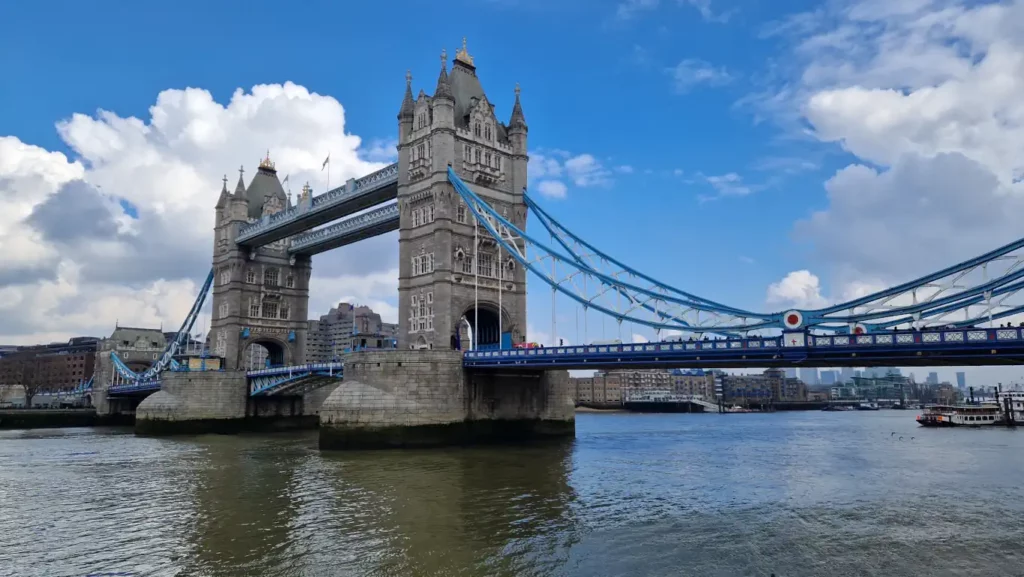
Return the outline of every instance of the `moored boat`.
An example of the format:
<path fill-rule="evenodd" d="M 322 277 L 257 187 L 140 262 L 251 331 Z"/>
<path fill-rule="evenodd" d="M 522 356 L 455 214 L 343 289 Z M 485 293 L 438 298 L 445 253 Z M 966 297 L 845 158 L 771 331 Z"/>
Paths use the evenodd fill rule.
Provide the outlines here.
<path fill-rule="evenodd" d="M 1005 424 L 999 407 L 994 404 L 965 405 L 933 405 L 926 408 L 924 413 L 917 417 L 918 424 L 925 427 L 955 427 L 960 426 L 975 427 L 1001 425 Z"/>

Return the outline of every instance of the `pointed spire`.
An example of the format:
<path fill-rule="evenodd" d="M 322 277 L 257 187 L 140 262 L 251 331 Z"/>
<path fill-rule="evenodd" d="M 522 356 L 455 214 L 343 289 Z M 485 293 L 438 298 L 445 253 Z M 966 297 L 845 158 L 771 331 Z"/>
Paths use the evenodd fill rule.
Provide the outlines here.
<path fill-rule="evenodd" d="M 515 89 L 515 100 L 509 125 L 509 127 L 520 127 L 525 128 L 527 127 L 520 101 L 520 87 L 517 82 Z"/>
<path fill-rule="evenodd" d="M 447 55 L 446 50 L 442 50 L 441 57 L 441 67 L 434 95 L 434 99 L 441 98 L 445 98 L 450 100 L 454 100 L 451 90 L 448 75 L 446 70 L 447 64 Z"/>
<path fill-rule="evenodd" d="M 215 208 L 219 209 L 224 207 L 230 197 L 230 194 L 227 188 L 227 177 L 228 176 L 224 175 L 222 189 L 219 196 L 218 201 Z"/>
<path fill-rule="evenodd" d="M 398 117 L 400 119 L 412 119 L 414 115 L 414 104 L 411 87 L 412 76 L 410 70 L 407 70 L 406 77 L 406 88 L 405 93 Z"/>
<path fill-rule="evenodd" d="M 234 194 L 244 196 L 246 192 L 246 188 L 244 182 L 244 166 L 240 166 L 239 171 L 239 178 L 235 189 Z"/>

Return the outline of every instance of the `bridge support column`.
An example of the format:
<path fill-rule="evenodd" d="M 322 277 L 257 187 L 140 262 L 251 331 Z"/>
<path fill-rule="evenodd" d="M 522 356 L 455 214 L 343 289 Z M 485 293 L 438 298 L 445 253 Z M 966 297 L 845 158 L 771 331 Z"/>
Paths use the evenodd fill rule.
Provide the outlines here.
<path fill-rule="evenodd" d="M 110 358 L 110 351 L 107 347 L 102 347 L 96 352 L 95 357 L 92 389 L 90 393 L 91 402 L 96 411 L 97 415 L 104 416 L 111 414 L 111 406 L 107 395 L 107 391 L 110 385 L 112 366 L 113 361 Z"/>
<path fill-rule="evenodd" d="M 345 377 L 342 385 L 333 391 L 320 409 L 320 449 L 369 449 L 457 445 L 493 442 L 522 442 L 540 439 L 575 436 L 574 408 L 567 371 L 483 371 L 465 370 L 462 365 L 462 355 L 459 351 L 420 350 L 349 353 L 345 358 Z"/>
<path fill-rule="evenodd" d="M 169 372 L 162 374 L 161 390 L 147 397 L 136 409 L 135 433 L 147 435 L 164 435 L 185 433 L 230 432 L 237 429 L 246 416 L 248 395 L 245 372 L 239 371 Z"/>

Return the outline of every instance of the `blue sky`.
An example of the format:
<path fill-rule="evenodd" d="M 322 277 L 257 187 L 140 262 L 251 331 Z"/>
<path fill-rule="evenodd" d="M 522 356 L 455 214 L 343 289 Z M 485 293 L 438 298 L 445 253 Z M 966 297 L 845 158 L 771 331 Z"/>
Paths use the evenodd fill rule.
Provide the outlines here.
<path fill-rule="evenodd" d="M 79 160 L 102 181 L 96 162 L 116 153 L 97 153 L 115 122 L 98 116 L 98 109 L 150 123 L 160 92 L 198 87 L 226 106 L 236 89 L 289 81 L 337 100 L 344 108 L 344 132 L 361 136 L 364 147 L 394 139 L 406 68 L 413 71 L 415 90 L 433 91 L 442 47 L 452 56 L 465 35 L 485 89 L 503 119 L 509 115 L 515 83 L 520 83 L 532 155 L 591 155 L 604 171 L 600 182 L 567 183 L 565 199 L 544 199 L 544 206 L 573 230 L 638 269 L 682 288 L 731 305 L 759 310 L 818 305 L 869 287 L 879 288 L 980 253 L 1022 233 L 1001 199 L 978 204 L 978 194 L 1018 192 L 1024 169 L 1014 145 L 1022 135 L 1014 121 L 1024 99 L 1024 86 L 984 83 L 1018 75 L 1014 57 L 1024 55 L 1023 33 L 1012 25 L 1024 12 L 1018 0 L 971 2 L 956 0 L 785 0 L 456 0 L 444 5 L 427 2 L 177 2 L 172 4 L 36 0 L 0 6 L 0 20 L 10 24 L 0 36 L 0 135 Z M 288 138 L 288 127 L 273 126 L 239 148 L 246 160 Z M 212 203 L 221 172 L 234 169 L 220 165 L 198 169 Z M 530 316 L 547 330 L 547 298 L 532 298 Z M 109 172 L 104 189 L 136 186 L 129 175 Z M 147 146 L 173 148 L 160 131 L 142 128 Z M 126 192 L 120 196 L 142 217 L 152 206 Z M 766 304 L 770 285 L 786 279 L 782 298 Z M 193 101 L 179 110 L 184 118 L 207 118 Z M 63 135 L 54 124 L 68 119 L 73 131 Z M 959 242 L 938 233 L 958 226 Z M 971 93 L 992 95 L 980 108 Z M 959 169 L 943 153 L 964 159 Z M 940 103 L 927 100 L 929 94 L 946 94 Z M 786 277 L 804 269 L 809 276 Z"/>
<path fill-rule="evenodd" d="M 731 2 L 713 10 L 734 12 L 725 23 L 709 22 L 692 6 L 666 5 L 625 20 L 617 17 L 619 2 L 494 1 L 453 2 L 451 9 L 437 10 L 429 3 L 304 3 L 287 7 L 278 2 L 183 2 L 125 7 L 124 2 L 19 2 L 12 20 L 23 22 L 0 40 L 0 51 L 9 89 L 0 93 L 0 107 L 19 113 L 4 115 L 2 130 L 49 149 L 67 149 L 53 128 L 55 120 L 101 108 L 144 119 L 156 93 L 166 88 L 203 87 L 223 102 L 238 87 L 289 80 L 340 100 L 347 110 L 347 129 L 366 138 L 393 138 L 406 68 L 414 70 L 414 85 L 432 91 L 442 47 L 452 54 L 465 34 L 488 94 L 503 116 L 509 113 L 514 83 L 521 83 L 532 149 L 557 149 L 590 154 L 608 164 L 634 167 L 632 175 L 616 175 L 614 185 L 571 191 L 566 200 L 548 206 L 572 228 L 637 267 L 719 299 L 762 309 L 765 286 L 784 270 L 805 265 L 806 250 L 790 240 L 793 221 L 823 203 L 822 177 L 837 166 L 827 147 L 791 142 L 771 123 L 756 124 L 753 113 L 736 102 L 758 88 L 753 82 L 777 49 L 772 40 L 757 38 L 762 25 L 812 4 L 794 1 L 769 12 L 759 2 Z M 730 75 L 728 83 L 694 86 L 682 94 L 676 88 L 672 69 L 685 59 L 700 59 Z M 765 188 L 749 195 L 701 203 L 700 197 L 716 194 L 707 182 L 687 182 L 698 175 L 740 174 L 745 185 Z M 820 167 L 794 177 L 757 167 L 778 157 L 798 157 Z"/>

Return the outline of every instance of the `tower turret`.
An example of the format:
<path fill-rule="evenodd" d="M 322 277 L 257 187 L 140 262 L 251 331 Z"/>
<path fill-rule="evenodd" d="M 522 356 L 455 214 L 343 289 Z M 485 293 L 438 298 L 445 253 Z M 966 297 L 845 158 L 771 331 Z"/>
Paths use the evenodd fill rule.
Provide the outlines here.
<path fill-rule="evenodd" d="M 226 185 L 227 181 L 227 177 L 226 174 L 223 178 L 223 182 L 222 189 L 218 198 L 217 204 L 215 206 L 219 214 L 226 206 L 231 197 L 231 195 L 227 189 Z"/>
<path fill-rule="evenodd" d="M 414 115 L 414 102 L 411 87 L 411 82 L 412 78 L 411 71 L 407 70 L 406 77 L 406 88 L 405 92 L 398 116 L 399 126 L 399 142 L 404 141 L 409 135 L 412 130 Z"/>
<path fill-rule="evenodd" d="M 508 134 L 512 145 L 516 153 L 525 155 L 527 150 L 527 137 L 528 129 L 522 109 L 520 98 L 520 87 L 518 82 L 515 87 L 515 99 L 509 124 Z"/>
<path fill-rule="evenodd" d="M 431 109 L 432 125 L 434 129 L 445 129 L 449 132 L 454 132 L 455 125 L 454 120 L 454 112 L 455 100 L 452 92 L 451 85 L 447 72 L 447 52 L 443 49 L 441 55 L 441 67 L 434 95 L 431 101 Z M 453 144 L 453 140 L 438 144 L 442 146 Z"/>

